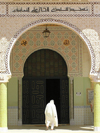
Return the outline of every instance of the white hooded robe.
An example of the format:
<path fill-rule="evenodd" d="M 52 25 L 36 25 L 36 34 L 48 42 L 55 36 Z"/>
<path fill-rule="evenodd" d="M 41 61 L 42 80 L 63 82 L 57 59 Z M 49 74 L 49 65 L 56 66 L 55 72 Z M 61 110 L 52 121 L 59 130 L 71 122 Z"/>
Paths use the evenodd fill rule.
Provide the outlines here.
<path fill-rule="evenodd" d="M 53 100 L 52 100 L 46 105 L 45 112 L 45 122 L 47 126 L 47 121 L 51 122 L 50 123 L 50 124 L 54 123 L 54 127 L 55 125 L 57 128 L 58 124 L 58 119 L 57 114 L 56 107 Z"/>

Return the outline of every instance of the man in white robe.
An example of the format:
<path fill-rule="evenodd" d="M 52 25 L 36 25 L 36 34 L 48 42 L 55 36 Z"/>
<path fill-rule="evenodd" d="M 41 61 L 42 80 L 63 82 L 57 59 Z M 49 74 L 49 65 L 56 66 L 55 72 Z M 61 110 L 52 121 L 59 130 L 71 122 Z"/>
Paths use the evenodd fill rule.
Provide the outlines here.
<path fill-rule="evenodd" d="M 58 119 L 57 114 L 56 107 L 54 103 L 54 100 L 52 100 L 46 105 L 45 112 L 45 121 L 47 129 L 48 129 L 49 126 L 51 126 L 51 130 L 55 129 L 54 128 L 55 125 L 57 128 L 58 124 Z"/>

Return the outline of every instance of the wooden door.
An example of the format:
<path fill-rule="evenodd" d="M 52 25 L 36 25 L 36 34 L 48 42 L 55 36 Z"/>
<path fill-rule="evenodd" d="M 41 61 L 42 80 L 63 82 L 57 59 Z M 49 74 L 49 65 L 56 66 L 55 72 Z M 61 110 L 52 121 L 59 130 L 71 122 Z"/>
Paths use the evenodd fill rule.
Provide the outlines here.
<path fill-rule="evenodd" d="M 61 112 L 60 110 L 61 113 L 60 117 L 61 115 L 60 120 L 61 118 L 61 124 L 68 124 L 69 122 L 69 82 L 68 78 L 63 78 L 63 80 L 62 78 L 60 82 L 61 82 L 60 96 L 60 102 Z"/>
<path fill-rule="evenodd" d="M 23 124 L 43 124 L 45 122 L 44 117 L 45 101 L 45 80 L 41 79 L 36 79 L 28 78 L 30 79 L 24 78 L 23 79 L 23 99 L 22 106 L 23 114 L 22 112 L 23 116 L 22 114 L 23 118 L 22 117 L 23 121 Z"/>

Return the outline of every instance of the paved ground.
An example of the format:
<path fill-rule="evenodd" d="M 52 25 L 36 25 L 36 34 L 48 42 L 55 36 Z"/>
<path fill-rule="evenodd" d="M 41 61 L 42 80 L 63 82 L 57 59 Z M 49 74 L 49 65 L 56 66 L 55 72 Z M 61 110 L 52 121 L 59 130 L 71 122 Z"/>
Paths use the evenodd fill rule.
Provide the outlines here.
<path fill-rule="evenodd" d="M 95 132 L 93 130 L 93 126 L 90 125 L 90 126 L 85 125 L 87 126 L 77 126 L 63 125 L 58 125 L 60 126 L 54 129 L 56 130 L 51 131 L 50 129 L 48 130 L 47 131 L 44 125 L 25 125 L 23 126 L 10 126 L 8 127 L 8 131 L 5 133 L 47 133 L 45 132 L 49 133 L 53 132 L 51 133 L 72 133 L 70 132 L 75 133 L 73 132 L 77 133 L 75 132 L 80 133 L 84 133 L 82 132 L 86 133 L 90 133 Z"/>

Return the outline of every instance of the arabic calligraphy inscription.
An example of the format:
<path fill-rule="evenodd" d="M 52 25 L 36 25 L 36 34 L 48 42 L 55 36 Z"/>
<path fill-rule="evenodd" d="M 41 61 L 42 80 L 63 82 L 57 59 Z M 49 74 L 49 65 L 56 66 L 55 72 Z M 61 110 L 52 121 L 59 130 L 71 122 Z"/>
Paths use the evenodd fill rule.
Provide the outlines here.
<path fill-rule="evenodd" d="M 9 5 L 9 14 L 46 14 L 51 13 L 49 14 L 54 14 L 58 13 L 59 14 L 63 13 L 64 14 L 90 14 L 91 12 L 91 6 L 89 5 L 73 5 L 71 6 L 67 5 L 55 6 L 51 5 L 53 6 L 50 5 L 44 6 L 41 5 L 41 6 L 36 5 L 38 6 L 31 6 L 33 5 L 25 6 L 18 5 L 20 6 L 13 5 L 15 6 Z"/>

